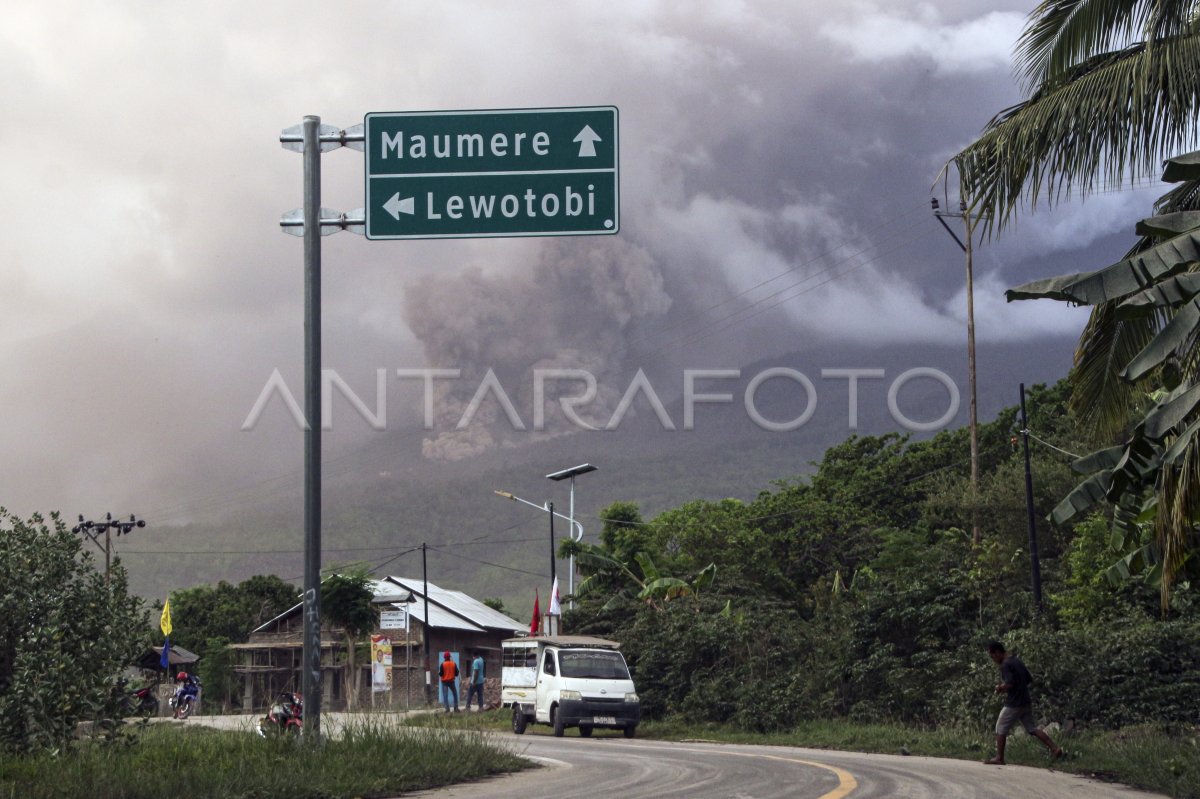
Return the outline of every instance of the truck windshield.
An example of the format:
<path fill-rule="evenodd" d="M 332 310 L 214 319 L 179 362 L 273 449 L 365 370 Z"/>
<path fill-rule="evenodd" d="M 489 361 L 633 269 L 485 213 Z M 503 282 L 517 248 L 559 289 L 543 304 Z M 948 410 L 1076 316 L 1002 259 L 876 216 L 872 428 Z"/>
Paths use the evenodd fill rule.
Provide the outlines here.
<path fill-rule="evenodd" d="M 598 651 L 560 651 L 559 658 L 563 677 L 590 679 L 629 680 L 629 673 L 622 657 L 618 652 Z"/>

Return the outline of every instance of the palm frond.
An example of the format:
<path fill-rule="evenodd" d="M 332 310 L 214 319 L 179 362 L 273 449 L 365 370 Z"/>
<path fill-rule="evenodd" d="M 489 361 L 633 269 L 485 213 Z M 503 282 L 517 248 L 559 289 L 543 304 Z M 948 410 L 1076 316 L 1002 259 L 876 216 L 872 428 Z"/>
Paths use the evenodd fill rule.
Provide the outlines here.
<path fill-rule="evenodd" d="M 1145 317 L 1139 319 L 1123 320 L 1117 318 L 1117 302 L 1100 304 L 1093 309 L 1076 350 L 1075 365 L 1069 377 L 1072 389 L 1069 407 L 1084 429 L 1097 440 L 1108 439 L 1120 433 L 1128 424 L 1131 408 L 1135 407 L 1145 387 L 1122 380 L 1120 374 L 1125 365 L 1152 340 L 1157 328 L 1153 319 Z"/>
<path fill-rule="evenodd" d="M 1017 45 L 1016 58 L 1018 71 L 1031 88 L 1065 72 L 1080 61 L 1097 53 L 1127 44 L 1137 28 L 1139 6 L 1143 5 L 1142 0 L 1044 0 L 1032 13 Z"/>
<path fill-rule="evenodd" d="M 1026 101 L 1003 112 L 990 122 L 979 138 L 953 158 L 960 174 L 962 196 L 967 197 L 973 210 L 991 217 L 983 223 L 988 230 L 1001 228 L 1024 201 L 1034 205 L 1042 198 L 1050 205 L 1075 193 L 1087 195 L 1102 181 L 1115 184 L 1159 173 L 1163 159 L 1194 141 L 1197 130 L 1195 110 L 1200 92 L 1200 34 L 1191 33 L 1156 42 L 1152 48 L 1140 43 L 1120 51 L 1095 56 L 1079 64 L 1061 79 L 1048 84 Z"/>
<path fill-rule="evenodd" d="M 1194 424 L 1187 432 L 1182 454 L 1173 465 L 1166 465 L 1158 482 L 1159 513 L 1155 524 L 1155 542 L 1161 558 L 1161 603 L 1164 610 L 1169 606 L 1169 589 L 1187 567 L 1189 559 L 1194 557 L 1200 544 L 1196 526 L 1200 515 L 1200 437 Z"/>

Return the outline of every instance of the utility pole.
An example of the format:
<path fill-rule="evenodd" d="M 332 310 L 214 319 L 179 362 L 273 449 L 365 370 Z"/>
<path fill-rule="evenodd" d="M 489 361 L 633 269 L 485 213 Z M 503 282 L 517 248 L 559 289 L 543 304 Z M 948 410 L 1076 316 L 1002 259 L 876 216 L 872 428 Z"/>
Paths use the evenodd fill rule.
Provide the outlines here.
<path fill-rule="evenodd" d="M 1033 502 L 1033 495 L 1029 440 L 1029 426 L 1026 412 L 1025 387 L 1021 382 L 1020 391 L 1021 430 L 1023 440 L 1025 489 L 1027 508 L 1028 535 L 1031 564 L 1031 580 L 1036 613 L 1040 613 L 1042 608 L 1042 595 L 1039 552 Z"/>
<path fill-rule="evenodd" d="M 976 359 L 973 291 L 973 237 L 976 218 L 968 212 L 965 202 L 960 202 L 960 214 L 940 212 L 937 198 L 930 198 L 934 215 L 964 252 L 966 265 L 967 331 L 968 359 L 970 463 L 971 506 L 972 524 L 972 543 L 977 546 L 981 540 L 979 524 L 978 500 L 979 494 L 978 431 L 976 376 Z M 964 225 L 965 243 L 956 235 L 942 217 L 961 217 Z"/>
<path fill-rule="evenodd" d="M 424 690 L 426 706 L 431 705 L 431 690 L 430 633 L 429 600 L 427 569 L 427 545 L 424 541 L 421 546 L 422 556 L 423 589 L 424 601 L 424 619 L 423 632 L 425 675 L 425 686 Z"/>
<path fill-rule="evenodd" d="M 107 513 L 105 519 L 100 522 L 85 520 L 83 516 L 79 515 L 79 523 L 71 529 L 73 533 L 86 535 L 91 541 L 105 553 L 105 580 L 106 588 L 111 582 L 111 562 L 112 534 L 115 529 L 117 536 L 130 533 L 134 528 L 145 527 L 145 521 L 137 519 L 135 515 L 131 515 L 128 521 L 113 520 L 111 513 Z M 104 535 L 105 541 L 103 547 L 99 545 L 98 536 L 102 531 Z"/>

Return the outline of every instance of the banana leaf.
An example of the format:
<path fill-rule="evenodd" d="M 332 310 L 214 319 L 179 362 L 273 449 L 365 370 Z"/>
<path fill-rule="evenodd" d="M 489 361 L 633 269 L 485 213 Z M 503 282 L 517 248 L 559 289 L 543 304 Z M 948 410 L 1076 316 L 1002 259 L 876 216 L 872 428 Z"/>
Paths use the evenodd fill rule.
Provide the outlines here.
<path fill-rule="evenodd" d="M 1071 463 L 1071 469 L 1080 474 L 1090 474 L 1103 469 L 1114 469 L 1125 451 L 1125 445 L 1118 445 L 1094 452 Z"/>
<path fill-rule="evenodd" d="M 1078 302 L 1075 296 L 1067 291 L 1083 279 L 1095 273 L 1087 272 L 1083 272 L 1038 280 L 1006 291 L 1005 295 L 1008 302 L 1019 300 L 1050 299 L 1067 302 Z"/>
<path fill-rule="evenodd" d="M 1088 305 L 1093 305 L 1120 298 L 1147 289 L 1164 279 L 1186 271 L 1191 262 L 1200 260 L 1200 230 L 1193 230 L 1167 240 L 1114 264 L 1091 273 L 1040 280 L 1006 291 L 1007 300 L 1048 298 Z"/>
<path fill-rule="evenodd" d="M 1200 179 L 1200 151 L 1196 151 L 1168 159 L 1162 177 L 1163 181 L 1172 183 Z"/>
<path fill-rule="evenodd" d="M 1200 210 L 1189 210 L 1159 215 L 1139 221 L 1136 226 L 1137 235 L 1142 236 L 1162 238 L 1175 236 L 1196 228 L 1200 228 Z"/>
<path fill-rule="evenodd" d="M 1136 427 L 1130 440 L 1126 442 L 1124 454 L 1113 469 L 1107 496 L 1110 501 L 1119 502 L 1126 494 L 1138 494 L 1154 482 L 1155 477 L 1161 465 L 1162 448 L 1159 443 L 1145 435 L 1145 422 Z"/>
<path fill-rule="evenodd" d="M 1118 318 L 1123 319 L 1139 318 L 1162 308 L 1172 308 L 1190 300 L 1200 293 L 1200 272 L 1189 272 L 1163 281 L 1150 288 L 1124 299 L 1118 306 Z M 1195 268 L 1196 264 L 1190 264 L 1188 268 Z"/>
<path fill-rule="evenodd" d="M 1171 320 L 1137 356 L 1125 367 L 1121 374 L 1122 379 L 1131 382 L 1141 378 L 1168 358 L 1195 337 L 1200 329 L 1200 299 L 1194 298 L 1179 309 Z"/>
<path fill-rule="evenodd" d="M 1049 519 L 1056 526 L 1062 525 L 1101 502 L 1106 500 L 1112 474 L 1111 470 L 1104 470 L 1094 474 L 1075 487 L 1051 512 Z"/>
<path fill-rule="evenodd" d="M 1167 450 L 1163 453 L 1162 460 L 1165 464 L 1177 465 L 1186 452 L 1189 446 L 1195 445 L 1197 437 L 1200 432 L 1200 419 L 1190 425 L 1181 433 Z"/>
<path fill-rule="evenodd" d="M 1182 391 L 1172 392 L 1166 401 L 1162 402 L 1148 413 L 1144 421 L 1146 435 L 1153 439 L 1159 440 L 1187 418 L 1200 403 L 1200 382 Z"/>

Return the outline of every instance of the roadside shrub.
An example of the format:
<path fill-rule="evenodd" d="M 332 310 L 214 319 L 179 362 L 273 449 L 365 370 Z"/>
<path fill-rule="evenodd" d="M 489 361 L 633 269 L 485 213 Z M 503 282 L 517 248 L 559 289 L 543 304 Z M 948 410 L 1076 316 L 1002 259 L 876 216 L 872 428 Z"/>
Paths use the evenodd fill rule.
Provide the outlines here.
<path fill-rule="evenodd" d="M 750 731 L 768 731 L 789 728 L 800 716 L 794 677 L 804 657 L 807 626 L 785 606 L 764 604 L 752 612 L 720 613 L 729 596 L 676 599 L 659 608 L 648 606 L 639 609 L 635 622 L 625 640 L 625 653 L 633 666 L 645 716 L 653 719 L 673 712 L 695 722 L 730 722 Z"/>
<path fill-rule="evenodd" d="M 1194 622 L 1178 621 L 1135 620 L 1121 624 L 1114 623 L 1060 631 L 1030 629 L 1014 633 L 1006 643 L 1026 661 L 1035 677 L 1034 691 L 1039 715 L 1095 723 L 1110 729 L 1140 723 L 1194 723 L 1200 702 L 1200 626 Z"/>
<path fill-rule="evenodd" d="M 128 594 L 125 571 L 115 563 L 108 582 L 93 568 L 91 554 L 83 551 L 81 538 L 70 532 L 56 514 L 49 525 L 37 514 L 25 522 L 0 507 L 0 748 L 16 752 L 55 750 L 73 737 L 78 721 L 114 717 L 117 703 L 111 687 L 120 671 L 129 664 L 145 642 L 148 626 L 141 600 Z"/>

